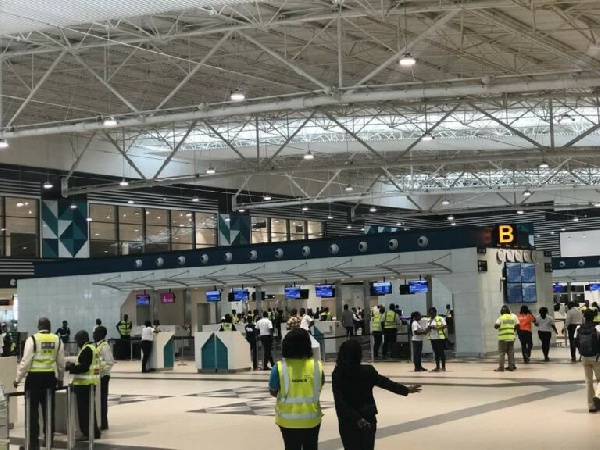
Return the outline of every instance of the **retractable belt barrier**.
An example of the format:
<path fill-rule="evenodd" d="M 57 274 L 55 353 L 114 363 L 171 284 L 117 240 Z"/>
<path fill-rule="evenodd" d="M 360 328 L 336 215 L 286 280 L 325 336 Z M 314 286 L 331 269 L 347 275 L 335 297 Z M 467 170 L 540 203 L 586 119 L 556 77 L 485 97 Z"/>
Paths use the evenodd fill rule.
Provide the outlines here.
<path fill-rule="evenodd" d="M 184 366 L 188 365 L 184 361 L 184 355 L 186 346 L 184 341 L 191 341 L 192 344 L 188 343 L 188 347 L 194 349 L 194 336 L 173 336 L 171 339 L 174 341 L 182 341 L 179 354 L 179 361 L 178 366 Z M 194 351 L 192 351 L 192 357 L 194 357 Z M 176 351 L 174 345 L 174 353 Z"/>

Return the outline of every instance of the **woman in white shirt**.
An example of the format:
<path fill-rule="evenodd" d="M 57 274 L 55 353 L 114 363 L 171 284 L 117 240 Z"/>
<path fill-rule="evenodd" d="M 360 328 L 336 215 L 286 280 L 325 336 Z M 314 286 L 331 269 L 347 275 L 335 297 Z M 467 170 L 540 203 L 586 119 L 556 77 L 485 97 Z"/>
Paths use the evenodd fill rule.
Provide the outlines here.
<path fill-rule="evenodd" d="M 424 337 L 428 332 L 427 328 L 421 323 L 422 317 L 419 312 L 414 312 L 412 315 L 411 331 L 412 337 L 413 357 L 414 367 L 414 372 L 426 371 L 428 370 L 422 367 L 422 355 L 423 341 Z"/>
<path fill-rule="evenodd" d="M 542 350 L 544 357 L 544 361 L 550 361 L 549 356 L 550 344 L 552 335 L 552 331 L 558 334 L 558 332 L 554 323 L 554 318 L 548 315 L 548 310 L 545 306 L 539 309 L 540 317 L 533 323 L 538 329 L 538 335 L 542 345 Z"/>
<path fill-rule="evenodd" d="M 149 360 L 153 345 L 154 329 L 151 325 L 151 321 L 147 320 L 142 328 L 142 338 L 141 342 L 142 358 L 142 373 L 148 372 L 147 368 L 147 364 Z"/>

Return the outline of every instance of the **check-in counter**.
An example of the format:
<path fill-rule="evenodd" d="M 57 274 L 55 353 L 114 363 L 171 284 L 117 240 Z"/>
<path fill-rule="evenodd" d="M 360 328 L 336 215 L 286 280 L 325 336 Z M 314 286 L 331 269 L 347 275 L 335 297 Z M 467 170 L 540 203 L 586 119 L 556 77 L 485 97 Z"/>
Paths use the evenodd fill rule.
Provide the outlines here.
<path fill-rule="evenodd" d="M 315 338 L 321 345 L 321 350 L 326 354 L 337 354 L 340 346 L 344 339 L 335 339 L 336 336 L 345 336 L 340 322 L 334 321 L 315 321 L 315 324 L 313 328 L 313 333 Z"/>
<path fill-rule="evenodd" d="M 194 333 L 195 353 L 195 361 L 198 372 L 214 372 L 219 371 L 234 372 L 251 370 L 252 364 L 249 345 L 244 336 L 239 332 L 208 332 L 204 331 Z"/>
<path fill-rule="evenodd" d="M 153 348 L 148 363 L 148 369 L 163 370 L 169 370 L 174 368 L 174 342 L 172 338 L 175 332 L 171 331 L 163 331 L 154 334 Z"/>

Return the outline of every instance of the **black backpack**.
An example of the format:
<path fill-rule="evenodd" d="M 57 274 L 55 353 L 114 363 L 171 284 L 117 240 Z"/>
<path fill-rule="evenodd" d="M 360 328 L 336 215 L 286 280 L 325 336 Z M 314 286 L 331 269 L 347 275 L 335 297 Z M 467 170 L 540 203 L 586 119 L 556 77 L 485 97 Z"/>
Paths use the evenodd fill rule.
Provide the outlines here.
<path fill-rule="evenodd" d="M 578 345 L 578 349 L 581 356 L 588 357 L 597 357 L 600 353 L 600 342 L 596 328 L 595 323 L 585 323 L 579 328 L 577 337 Z"/>

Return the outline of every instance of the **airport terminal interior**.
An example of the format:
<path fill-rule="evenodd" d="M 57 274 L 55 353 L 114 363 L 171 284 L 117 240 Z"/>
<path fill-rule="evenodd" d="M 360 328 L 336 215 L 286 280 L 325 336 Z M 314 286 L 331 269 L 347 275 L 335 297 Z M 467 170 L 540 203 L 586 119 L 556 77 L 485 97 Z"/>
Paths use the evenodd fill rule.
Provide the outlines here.
<path fill-rule="evenodd" d="M 0 0 L 0 450 L 37 448 L 369 450 L 463 448 L 597 449 L 600 443 L 600 203 L 600 0 Z M 47 394 L 55 428 L 51 442 L 40 414 Z M 325 384 L 317 383 L 321 366 Z"/>

